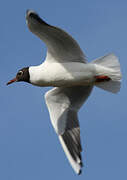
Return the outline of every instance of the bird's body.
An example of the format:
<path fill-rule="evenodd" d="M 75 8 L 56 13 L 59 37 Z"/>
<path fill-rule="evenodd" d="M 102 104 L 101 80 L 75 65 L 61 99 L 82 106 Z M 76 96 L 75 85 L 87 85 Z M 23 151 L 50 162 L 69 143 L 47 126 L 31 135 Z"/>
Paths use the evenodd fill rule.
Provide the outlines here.
<path fill-rule="evenodd" d="M 90 85 L 94 83 L 95 81 L 96 69 L 94 64 L 90 64 L 78 63 L 79 62 L 73 63 L 46 63 L 46 62 L 41 65 L 37 66 L 33 66 L 29 68 L 30 76 L 30 82 L 35 85 L 40 86 L 45 86 L 64 87 L 68 87 L 80 85 Z"/>
<path fill-rule="evenodd" d="M 77 174 L 81 173 L 82 164 L 81 151 L 82 151 L 80 139 L 80 131 L 78 119 L 78 111 L 83 104 L 89 96 L 94 86 L 95 85 L 103 89 L 111 92 L 116 93 L 120 90 L 120 81 L 121 77 L 120 66 L 118 59 L 114 54 L 109 54 L 105 56 L 91 62 L 92 63 L 87 63 L 86 58 L 80 47 L 76 41 L 67 33 L 59 28 L 52 26 L 48 24 L 39 17 L 34 11 L 28 10 L 26 16 L 27 25 L 30 31 L 36 35 L 42 40 L 44 41 L 47 46 L 48 50 L 46 58 L 44 62 L 40 65 L 36 66 L 32 66 L 19 70 L 15 78 L 8 82 L 7 85 L 17 81 L 24 81 L 32 84 L 38 86 L 50 86 L 55 87 L 49 91 L 45 95 L 45 99 L 49 112 L 52 124 L 59 138 L 60 142 L 69 161 L 74 170 Z"/>

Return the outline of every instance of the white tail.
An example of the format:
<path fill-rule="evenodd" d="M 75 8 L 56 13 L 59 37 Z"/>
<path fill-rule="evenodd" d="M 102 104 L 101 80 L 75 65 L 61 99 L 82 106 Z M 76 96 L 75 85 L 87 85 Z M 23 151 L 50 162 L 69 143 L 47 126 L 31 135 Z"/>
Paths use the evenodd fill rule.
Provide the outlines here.
<path fill-rule="evenodd" d="M 121 81 L 120 81 L 122 76 L 121 73 L 120 68 L 120 64 L 118 58 L 113 54 L 109 54 L 96 60 L 92 61 L 96 66 L 97 75 L 104 75 L 108 76 L 111 80 L 109 81 L 101 82 L 97 82 L 95 85 L 105 90 L 109 91 L 113 93 L 115 93 L 119 92 L 120 88 Z"/>

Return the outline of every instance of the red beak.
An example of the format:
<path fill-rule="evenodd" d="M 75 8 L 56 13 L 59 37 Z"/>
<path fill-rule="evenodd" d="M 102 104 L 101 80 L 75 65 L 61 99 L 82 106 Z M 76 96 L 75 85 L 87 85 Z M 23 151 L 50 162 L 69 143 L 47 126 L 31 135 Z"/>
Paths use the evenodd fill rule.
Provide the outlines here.
<path fill-rule="evenodd" d="M 8 85 L 17 81 L 17 79 L 15 78 L 11 80 L 6 84 Z"/>

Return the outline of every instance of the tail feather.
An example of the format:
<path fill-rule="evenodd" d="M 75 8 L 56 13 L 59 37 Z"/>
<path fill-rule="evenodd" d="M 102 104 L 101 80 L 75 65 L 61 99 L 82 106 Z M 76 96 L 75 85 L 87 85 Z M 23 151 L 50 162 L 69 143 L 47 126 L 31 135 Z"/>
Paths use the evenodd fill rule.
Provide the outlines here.
<path fill-rule="evenodd" d="M 122 77 L 120 69 L 120 64 L 118 58 L 113 54 L 109 54 L 105 56 L 100 58 L 93 61 L 92 63 L 96 64 L 96 69 L 97 75 L 103 75 L 107 76 L 111 79 L 110 81 L 100 82 L 96 82 L 96 86 L 110 92 L 115 93 L 119 92 L 120 88 L 121 81 L 120 81 Z"/>
<path fill-rule="evenodd" d="M 111 81 L 98 83 L 97 82 L 96 86 L 103 89 L 104 90 L 114 93 L 118 93 L 120 91 L 121 83 L 120 81 L 115 81 L 109 80 Z"/>

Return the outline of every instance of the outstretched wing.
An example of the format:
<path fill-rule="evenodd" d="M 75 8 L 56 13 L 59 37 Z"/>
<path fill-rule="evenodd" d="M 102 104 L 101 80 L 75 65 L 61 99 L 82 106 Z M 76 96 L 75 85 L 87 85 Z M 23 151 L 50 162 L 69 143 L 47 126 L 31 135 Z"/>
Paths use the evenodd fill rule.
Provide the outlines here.
<path fill-rule="evenodd" d="M 90 94 L 93 87 L 89 86 L 83 87 L 84 86 L 80 86 L 78 87 L 58 88 L 54 88 L 46 93 L 45 96 L 46 103 L 49 111 L 51 121 L 54 128 L 58 136 L 62 146 L 69 161 L 71 165 L 77 174 L 80 174 L 82 165 L 81 152 L 82 151 L 80 139 L 80 129 L 78 120 L 77 113 L 79 109 Z"/>
<path fill-rule="evenodd" d="M 42 40 L 46 43 L 48 50 L 46 60 L 50 61 L 48 62 L 52 62 L 56 61 L 61 63 L 66 62 L 80 62 L 84 63 L 86 62 L 85 57 L 83 53 L 78 44 L 71 36 L 61 29 L 50 25 L 48 24 L 39 17 L 34 11 L 30 10 L 28 10 L 26 15 L 26 19 L 29 30 L 36 35 Z"/>

